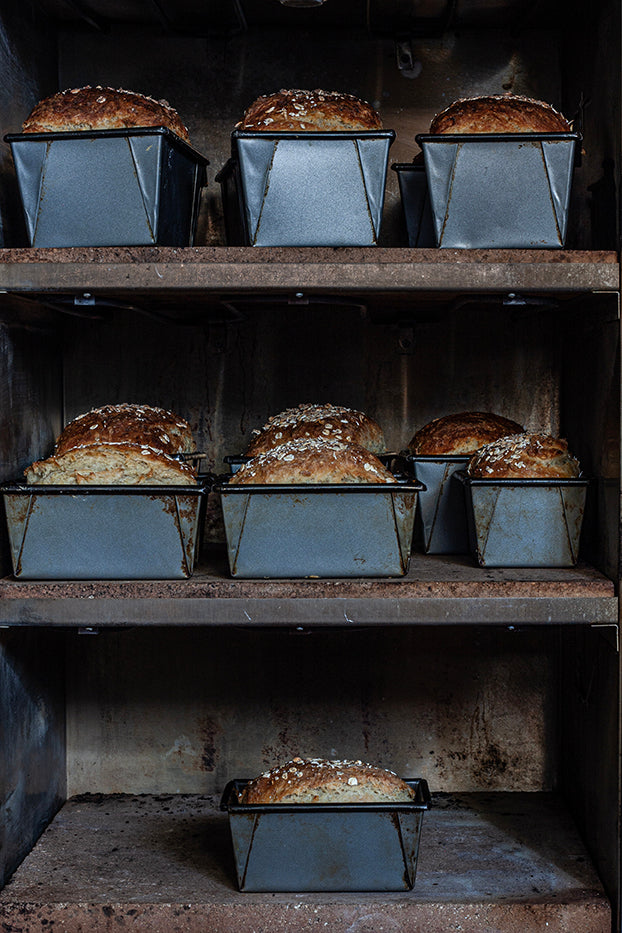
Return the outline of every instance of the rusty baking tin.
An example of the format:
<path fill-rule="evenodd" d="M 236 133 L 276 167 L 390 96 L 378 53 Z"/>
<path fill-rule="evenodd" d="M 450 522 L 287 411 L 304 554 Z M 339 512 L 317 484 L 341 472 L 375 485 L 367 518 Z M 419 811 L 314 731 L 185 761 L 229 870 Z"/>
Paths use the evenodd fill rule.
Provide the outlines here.
<path fill-rule="evenodd" d="M 401 576 L 407 572 L 410 558 L 417 496 L 423 487 L 422 483 L 413 480 L 407 482 L 368 484 L 326 484 L 248 485 L 223 482 L 213 487 L 221 496 L 230 571 L 233 577 L 256 578 Z"/>
<path fill-rule="evenodd" d="M 425 484 L 425 489 L 419 494 L 417 510 L 415 536 L 423 551 L 430 554 L 451 553 L 469 553 L 469 543 L 464 486 L 455 480 L 454 475 L 457 471 L 464 470 L 470 459 L 469 455 L 423 456 L 413 455 L 409 457 L 415 477 Z"/>
<path fill-rule="evenodd" d="M 412 163 L 393 163 L 390 168 L 397 173 L 401 200 L 409 247 L 418 248 L 427 248 L 436 246 L 436 238 L 427 184 L 425 165 Z"/>
<path fill-rule="evenodd" d="M 423 151 L 437 247 L 457 248 L 529 248 L 562 247 L 565 241 L 572 176 L 580 133 L 533 134 L 463 134 L 416 135 L 416 139 Z"/>
<path fill-rule="evenodd" d="M 369 246 L 377 244 L 381 226 L 389 148 L 396 137 L 394 131 L 277 132 L 237 131 L 231 133 L 232 156 L 216 177 L 221 186 L 228 245 L 281 246 Z"/>
<path fill-rule="evenodd" d="M 465 486 L 470 549 L 479 566 L 502 567 L 555 567 L 574 566 L 578 559 L 580 535 L 584 514 L 588 479 L 580 477 L 573 479 L 528 479 L 520 480 L 482 479 L 469 477 L 464 471 L 458 471 L 454 477 Z"/>
<path fill-rule="evenodd" d="M 14 576 L 20 579 L 180 579 L 190 577 L 193 572 L 198 540 L 200 507 L 207 490 L 207 486 L 55 486 L 16 484 L 6 484 L 0 487 L 4 501 Z"/>
<path fill-rule="evenodd" d="M 4 137 L 11 147 L 30 245 L 38 247 L 118 246 L 149 245 L 184 246 L 193 245 L 196 228 L 201 190 L 206 184 L 206 159 L 166 127 L 55 133 L 9 134 Z"/>
<path fill-rule="evenodd" d="M 408 779 L 407 783 L 416 791 L 415 801 L 405 803 L 244 805 L 238 802 L 240 792 L 248 781 L 235 779 L 228 784 L 222 796 L 221 809 L 228 811 L 239 891 L 291 891 L 304 892 L 327 891 L 401 891 L 413 889 L 415 881 L 423 817 L 431 802 L 427 781 L 420 779 Z"/>

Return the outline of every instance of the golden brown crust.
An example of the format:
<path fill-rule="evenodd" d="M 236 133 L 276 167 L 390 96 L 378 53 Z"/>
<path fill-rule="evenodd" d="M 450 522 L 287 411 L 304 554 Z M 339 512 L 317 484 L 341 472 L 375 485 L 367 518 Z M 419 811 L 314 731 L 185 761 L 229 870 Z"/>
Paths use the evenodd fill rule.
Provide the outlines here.
<path fill-rule="evenodd" d="M 570 132 L 570 124 L 564 116 L 547 103 L 518 95 L 492 95 L 457 100 L 433 118 L 429 129 L 430 134 L 522 133 Z"/>
<path fill-rule="evenodd" d="M 238 125 L 238 129 L 264 131 L 306 131 L 373 130 L 382 129 L 382 122 L 379 115 L 370 104 L 350 94 L 319 90 L 282 89 L 277 92 L 257 98 L 246 111 L 242 120 Z"/>
<path fill-rule="evenodd" d="M 580 465 L 577 459 L 569 452 L 566 440 L 549 435 L 524 433 L 503 438 L 483 447 L 473 455 L 467 467 L 468 474 L 474 478 L 491 479 L 503 479 L 576 478 L 580 472 Z"/>
<path fill-rule="evenodd" d="M 451 414 L 431 421 L 415 433 L 407 447 L 416 455 L 424 456 L 443 455 L 470 455 L 481 446 L 504 436 L 522 433 L 525 429 L 516 422 L 494 413 L 474 411 Z"/>
<path fill-rule="evenodd" d="M 376 456 L 360 445 L 346 444 L 333 440 L 324 440 L 313 438 L 297 438 L 252 458 L 235 473 L 229 482 L 237 484 L 302 484 L 325 483 L 329 484 L 352 483 L 394 483 L 395 478 Z"/>
<path fill-rule="evenodd" d="M 37 103 L 22 125 L 23 133 L 80 131 L 163 126 L 171 130 L 184 141 L 189 142 L 188 131 L 176 111 L 164 100 L 159 100 L 131 91 L 100 86 L 86 86 L 61 91 Z"/>
<path fill-rule="evenodd" d="M 67 424 L 57 439 L 54 452 L 57 456 L 74 447 L 100 443 L 121 442 L 146 445 L 172 454 L 193 453 L 197 450 L 190 426 L 186 421 L 171 411 L 158 407 L 128 403 L 115 405 L 105 405 L 80 415 Z"/>
<path fill-rule="evenodd" d="M 196 474 L 192 467 L 159 450 L 137 444 L 121 443 L 103 443 L 72 448 L 63 454 L 32 463 L 24 472 L 27 482 L 31 484 L 67 485 L 196 485 Z"/>
<path fill-rule="evenodd" d="M 240 794 L 240 804 L 284 804 L 413 802 L 415 795 L 413 789 L 392 771 L 356 761 L 347 760 L 305 759 L 296 757 L 285 764 L 264 773 L 248 783 Z"/>
<path fill-rule="evenodd" d="M 333 439 L 343 442 L 359 444 L 374 453 L 382 453 L 386 450 L 383 433 L 378 423 L 361 411 L 331 404 L 302 404 L 273 415 L 260 430 L 256 431 L 245 451 L 246 456 L 255 456 L 274 447 L 299 437 Z"/>

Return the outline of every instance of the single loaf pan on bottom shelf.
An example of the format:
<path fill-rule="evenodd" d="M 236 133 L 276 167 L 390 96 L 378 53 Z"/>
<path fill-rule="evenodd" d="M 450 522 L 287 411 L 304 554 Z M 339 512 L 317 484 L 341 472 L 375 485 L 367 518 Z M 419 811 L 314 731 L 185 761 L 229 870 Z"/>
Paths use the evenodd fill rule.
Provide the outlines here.
<path fill-rule="evenodd" d="M 414 888 L 423 817 L 430 804 L 430 793 L 425 779 L 408 779 L 407 783 L 416 791 L 415 801 L 405 803 L 244 805 L 238 802 L 240 792 L 248 781 L 235 779 L 226 786 L 221 802 L 221 809 L 228 811 L 238 884 L 240 891 L 282 892 L 353 891 L 404 891 Z"/>
<path fill-rule="evenodd" d="M 8 134 L 3 138 L 10 144 L 30 243 L 32 247 L 161 246 L 188 246 L 194 243 L 201 190 L 206 184 L 206 159 L 166 127 L 154 127 L 75 132 Z"/>
<path fill-rule="evenodd" d="M 416 139 L 424 153 L 427 180 L 437 246 L 455 248 L 561 248 L 565 242 L 572 177 L 576 148 L 581 136 L 576 133 L 533 134 L 438 134 L 418 135 Z"/>
<path fill-rule="evenodd" d="M 469 552 L 469 542 L 464 487 L 454 479 L 454 473 L 465 469 L 470 457 L 466 455 L 427 456 L 413 455 L 409 457 L 415 477 L 425 485 L 425 490 L 419 494 L 415 531 L 415 537 L 425 553 L 434 554 L 460 554 Z"/>
<path fill-rule="evenodd" d="M 179 579 L 190 577 L 193 572 L 199 535 L 200 517 L 207 486 L 53 486 L 18 484 L 5 484 L 0 488 L 4 501 L 14 576 L 19 579 Z"/>
<path fill-rule="evenodd" d="M 397 173 L 401 200 L 409 248 L 428 248 L 437 246 L 428 190 L 425 164 L 407 163 L 395 163 L 390 167 Z"/>
<path fill-rule="evenodd" d="M 580 477 L 572 479 L 483 479 L 470 477 L 462 470 L 454 475 L 465 487 L 470 550 L 479 565 L 489 567 L 557 567 L 574 566 L 578 559 L 580 535 L 584 514 L 588 479 Z"/>
<path fill-rule="evenodd" d="M 217 484 L 214 488 L 221 498 L 231 576 L 254 578 L 401 576 L 407 572 L 410 558 L 417 496 L 424 485 L 414 481 L 403 483 L 356 484 L 238 485 L 232 482 Z"/>
<path fill-rule="evenodd" d="M 383 211 L 389 148 L 395 138 L 395 131 L 273 132 L 237 130 L 232 133 L 232 156 L 215 178 L 221 186 L 227 245 L 277 246 L 377 246 Z"/>

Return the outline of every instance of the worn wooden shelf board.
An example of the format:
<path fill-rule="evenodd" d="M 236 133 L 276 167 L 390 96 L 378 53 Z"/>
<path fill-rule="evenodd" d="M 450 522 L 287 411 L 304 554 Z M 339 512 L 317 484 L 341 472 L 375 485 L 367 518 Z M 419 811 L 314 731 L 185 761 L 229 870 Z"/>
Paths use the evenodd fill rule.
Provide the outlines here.
<path fill-rule="evenodd" d="M 0 249 L 0 290 L 23 293 L 101 293 L 121 295 L 214 292 L 270 292 L 354 293 L 417 290 L 421 292 L 508 291 L 553 292 L 561 294 L 619 290 L 620 274 L 617 253 L 604 251 L 530 250 L 465 250 L 385 248 L 134 247 L 39 249 Z"/>
<path fill-rule="evenodd" d="M 520 933 L 611 933 L 611 909 L 589 857 L 561 800 L 549 793 L 435 794 L 432 807 L 424 816 L 416 884 L 413 891 L 401 893 L 351 893 L 277 894 L 240 893 L 237 889 L 226 813 L 219 812 L 216 798 L 198 795 L 85 795 L 68 800 L 0 895 L 1 928 L 39 933 L 62 926 L 64 933 L 117 931 L 193 933 L 207 929 L 248 933 L 261 929 L 299 931 L 328 928 L 332 931 L 435 933 L 442 931 Z"/>
<path fill-rule="evenodd" d="M 121 625 L 307 625 L 320 626 L 488 623 L 496 624 L 617 623 L 618 603 L 613 582 L 585 563 L 574 568 L 510 569 L 479 568 L 467 555 L 413 555 L 407 576 L 398 578 L 246 580 L 230 578 L 225 553 L 218 549 L 203 557 L 191 579 L 177 581 L 19 581 L 11 576 L 0 580 L 0 625 L 116 626 Z"/>

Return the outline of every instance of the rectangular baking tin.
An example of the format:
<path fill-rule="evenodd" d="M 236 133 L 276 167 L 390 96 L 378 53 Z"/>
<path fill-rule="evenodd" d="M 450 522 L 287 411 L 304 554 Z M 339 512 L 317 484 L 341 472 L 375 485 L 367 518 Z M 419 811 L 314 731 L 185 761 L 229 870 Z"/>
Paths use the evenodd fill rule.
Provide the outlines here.
<path fill-rule="evenodd" d="M 220 808 L 228 811 L 239 891 L 296 892 L 336 891 L 404 891 L 414 888 L 423 816 L 430 803 L 430 794 L 425 780 L 410 779 L 406 782 L 417 791 L 415 801 L 406 803 L 245 805 L 238 803 L 239 793 L 248 781 L 235 779 L 226 786 Z"/>
<path fill-rule="evenodd" d="M 395 138 L 395 131 L 273 132 L 237 130 L 232 133 L 232 163 L 215 179 L 223 185 L 223 208 L 229 211 L 242 210 L 242 219 L 227 222 L 228 231 L 238 240 L 243 237 L 244 243 L 235 242 L 229 245 L 278 246 L 366 246 L 377 245 L 382 219 L 389 148 Z"/>
<path fill-rule="evenodd" d="M 198 539 L 200 504 L 206 491 L 206 486 L 53 486 L 18 484 L 7 484 L 0 487 L 4 500 L 14 575 L 20 579 L 182 579 L 192 576 Z"/>
<path fill-rule="evenodd" d="M 185 246 L 193 244 L 197 221 L 201 188 L 206 185 L 206 159 L 166 127 L 55 133 L 9 134 L 3 138 L 10 144 L 30 243 L 33 247 L 57 247 L 154 245 Z"/>
<path fill-rule="evenodd" d="M 417 495 L 424 485 L 412 480 L 408 483 L 356 484 L 238 485 L 223 482 L 213 487 L 221 496 L 230 571 L 233 577 L 258 578 L 400 576 L 407 572 L 410 557 Z"/>
<path fill-rule="evenodd" d="M 578 559 L 580 535 L 584 513 L 588 479 L 542 479 L 508 480 L 472 478 L 460 470 L 454 477 L 465 485 L 470 549 L 479 566 L 496 567 L 555 567 L 574 566 Z"/>
<path fill-rule="evenodd" d="M 425 164 L 403 163 L 393 163 L 390 168 L 397 173 L 401 200 L 409 247 L 416 248 L 428 248 L 436 246 L 436 240 L 435 231 L 427 184 Z"/>
<path fill-rule="evenodd" d="M 419 493 L 416 521 L 416 536 L 424 552 L 432 554 L 452 553 L 456 554 L 469 552 L 469 541 L 464 487 L 453 478 L 457 471 L 465 469 L 470 457 L 453 455 L 442 456 L 413 456 L 409 458 L 416 478 L 425 484 L 425 490 Z"/>
<path fill-rule="evenodd" d="M 415 138 L 423 150 L 437 246 L 459 248 L 529 248 L 562 247 L 565 243 L 572 176 L 576 146 L 581 137 L 578 133 L 534 134 L 511 134 L 419 135 Z"/>

